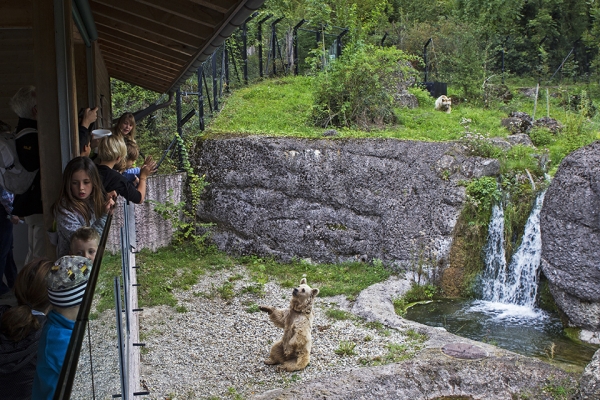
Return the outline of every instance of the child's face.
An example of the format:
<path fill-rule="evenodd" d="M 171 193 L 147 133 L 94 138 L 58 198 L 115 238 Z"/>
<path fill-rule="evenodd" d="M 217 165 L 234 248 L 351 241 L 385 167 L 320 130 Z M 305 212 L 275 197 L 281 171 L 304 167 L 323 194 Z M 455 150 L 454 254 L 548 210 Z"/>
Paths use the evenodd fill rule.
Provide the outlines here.
<path fill-rule="evenodd" d="M 73 239 L 71 246 L 71 251 L 72 255 L 82 256 L 94 261 L 98 246 L 97 240 L 93 239 L 88 241 L 84 241 L 80 239 Z"/>
<path fill-rule="evenodd" d="M 135 161 L 133 160 L 129 160 L 129 158 L 126 162 L 126 169 L 128 169 L 133 168 Z"/>
<path fill-rule="evenodd" d="M 75 172 L 72 176 L 70 185 L 72 196 L 77 199 L 84 200 L 88 199 L 92 192 L 93 188 L 92 182 L 88 175 L 86 171 L 80 170 Z"/>
<path fill-rule="evenodd" d="M 119 128 L 123 135 L 129 135 L 133 128 L 133 124 L 129 121 L 124 121 L 120 124 Z"/>

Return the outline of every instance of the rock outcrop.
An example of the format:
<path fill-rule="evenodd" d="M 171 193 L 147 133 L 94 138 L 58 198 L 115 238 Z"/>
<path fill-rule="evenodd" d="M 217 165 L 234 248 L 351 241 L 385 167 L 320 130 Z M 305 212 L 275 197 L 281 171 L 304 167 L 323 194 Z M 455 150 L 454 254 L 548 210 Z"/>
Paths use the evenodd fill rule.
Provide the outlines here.
<path fill-rule="evenodd" d="M 464 155 L 458 143 L 433 143 L 385 139 L 337 140 L 318 140 L 254 137 L 206 139 L 198 143 L 195 156 L 198 172 L 205 175 L 209 183 L 198 211 L 201 220 L 214 223 L 212 238 L 221 249 L 234 252 L 276 256 L 283 259 L 306 258 L 321 262 L 380 259 L 404 267 L 415 261 L 421 248 L 438 260 L 446 258 L 454 227 L 464 200 L 464 187 L 458 184 L 460 180 L 499 173 L 498 161 Z"/>
<path fill-rule="evenodd" d="M 556 303 L 566 320 L 568 326 L 582 328 L 581 338 L 591 342 L 600 343 L 600 151 L 600 140 L 568 155 L 561 163 L 555 177 L 546 194 L 541 214 L 542 252 L 542 269 L 549 282 L 549 286 Z"/>
<path fill-rule="evenodd" d="M 582 400 L 600 399 L 600 349 L 594 355 L 590 363 L 586 367 L 580 380 L 580 395 Z"/>

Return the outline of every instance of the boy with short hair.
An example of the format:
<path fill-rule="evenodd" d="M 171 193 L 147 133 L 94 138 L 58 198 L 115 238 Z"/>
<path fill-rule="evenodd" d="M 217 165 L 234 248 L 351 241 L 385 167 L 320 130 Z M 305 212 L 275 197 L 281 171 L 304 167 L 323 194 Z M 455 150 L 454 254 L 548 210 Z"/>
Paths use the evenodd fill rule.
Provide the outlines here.
<path fill-rule="evenodd" d="M 91 153 L 91 133 L 86 129 L 81 129 L 80 127 L 79 132 L 80 157 L 81 156 L 89 157 Z"/>
<path fill-rule="evenodd" d="M 36 373 L 33 384 L 32 399 L 53 399 L 54 395 L 78 312 L 83 299 L 92 267 L 92 263 L 88 258 L 77 256 L 64 256 L 55 262 L 47 278 L 48 297 L 53 308 L 47 315 L 47 321 L 43 329 L 39 343 Z"/>
<path fill-rule="evenodd" d="M 136 161 L 140 154 L 138 145 L 133 141 L 128 140 L 126 143 L 127 151 L 125 171 L 124 170 L 123 175 L 130 182 L 134 183 L 136 186 L 139 181 L 140 169 L 139 167 L 134 167 Z"/>
<path fill-rule="evenodd" d="M 71 255 L 86 257 L 93 262 L 100 242 L 100 237 L 97 231 L 90 227 L 81 227 L 75 231 L 71 238 L 70 246 L 71 250 Z"/>

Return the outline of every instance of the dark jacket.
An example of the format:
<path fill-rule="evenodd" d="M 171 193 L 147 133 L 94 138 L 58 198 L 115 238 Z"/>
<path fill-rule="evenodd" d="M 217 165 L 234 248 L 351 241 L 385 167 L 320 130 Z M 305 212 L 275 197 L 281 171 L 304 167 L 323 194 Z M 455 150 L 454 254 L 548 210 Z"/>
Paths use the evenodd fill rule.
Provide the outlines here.
<path fill-rule="evenodd" d="M 108 193 L 114 190 L 127 201 L 132 202 L 136 204 L 140 204 L 142 199 L 142 195 L 131 182 L 130 182 L 121 174 L 119 172 L 104 165 L 97 165 L 99 174 L 106 192 Z"/>
<path fill-rule="evenodd" d="M 35 214 L 42 214 L 43 210 L 41 188 L 40 171 L 38 171 L 30 187 L 25 193 L 15 196 L 13 204 L 13 214 L 22 217 L 29 216 Z M 28 171 L 34 171 L 40 168 L 38 133 L 37 132 L 25 135 L 21 138 L 16 140 L 16 149 L 20 164 Z M 26 128 L 33 128 L 37 130 L 37 121 L 23 118 L 20 118 L 16 129 L 17 133 Z"/>
<path fill-rule="evenodd" d="M 10 400 L 31 399 L 32 387 L 36 371 L 38 344 L 42 331 L 41 329 L 30 333 L 28 337 L 18 342 L 11 341 L 2 334 L 0 334 L 0 400 Z M 42 326 L 45 322 L 46 316 L 36 316 Z M 0 319 L 4 311 L 8 310 L 9 306 L 0 306 Z"/>

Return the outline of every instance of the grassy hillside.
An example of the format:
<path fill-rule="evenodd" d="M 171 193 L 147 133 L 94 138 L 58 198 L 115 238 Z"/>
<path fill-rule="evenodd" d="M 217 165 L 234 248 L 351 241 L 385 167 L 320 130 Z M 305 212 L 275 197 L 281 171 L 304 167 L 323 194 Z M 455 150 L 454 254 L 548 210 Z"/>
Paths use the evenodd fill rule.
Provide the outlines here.
<path fill-rule="evenodd" d="M 227 99 L 222 110 L 211 123 L 208 133 L 228 133 L 261 134 L 276 136 L 289 136 L 311 138 L 319 138 L 326 129 L 312 126 L 310 119 L 312 110 L 314 86 L 312 77 L 301 76 L 266 80 L 254 85 L 237 90 Z M 416 109 L 397 109 L 396 114 L 399 121 L 398 125 L 373 128 L 370 132 L 353 129 L 338 129 L 339 138 L 358 138 L 377 137 L 434 141 L 457 140 L 465 130 L 461 123 L 464 118 L 472 120 L 471 129 L 480 132 L 488 132 L 494 136 L 506 136 L 507 132 L 500 126 L 500 118 L 506 114 L 498 110 L 482 110 L 465 104 L 454 108 L 451 115 L 434 111 L 434 99 L 418 92 L 420 107 Z"/>
<path fill-rule="evenodd" d="M 311 121 L 314 87 L 313 77 L 300 76 L 265 80 L 259 83 L 236 90 L 225 101 L 222 110 L 212 121 L 207 131 L 208 135 L 229 134 L 249 134 L 309 138 L 321 138 L 325 128 L 315 127 Z M 467 102 L 453 105 L 451 115 L 434 111 L 434 99 L 422 90 L 411 90 L 419 100 L 419 107 L 414 109 L 400 108 L 395 110 L 398 121 L 395 125 L 375 127 L 368 131 L 349 128 L 337 128 L 339 135 L 334 138 L 392 138 L 412 140 L 435 141 L 459 140 L 467 131 L 489 137 L 505 137 L 510 133 L 499 123 L 513 111 L 521 111 L 533 114 L 534 100 L 522 94 L 513 86 L 514 98 L 507 104 L 498 102 L 485 110 L 481 105 Z M 585 96 L 585 88 L 569 87 L 551 87 L 548 108 L 544 90 L 540 90 L 540 99 L 537 106 L 536 118 L 545 116 L 549 110 L 549 116 L 560 121 L 566 127 L 560 135 L 554 135 L 544 132 L 534 132 L 532 137 L 539 150 L 548 149 L 553 168 L 571 151 L 588 144 L 599 138 L 600 118 L 597 113 L 572 107 L 568 110 L 570 96 Z"/>

